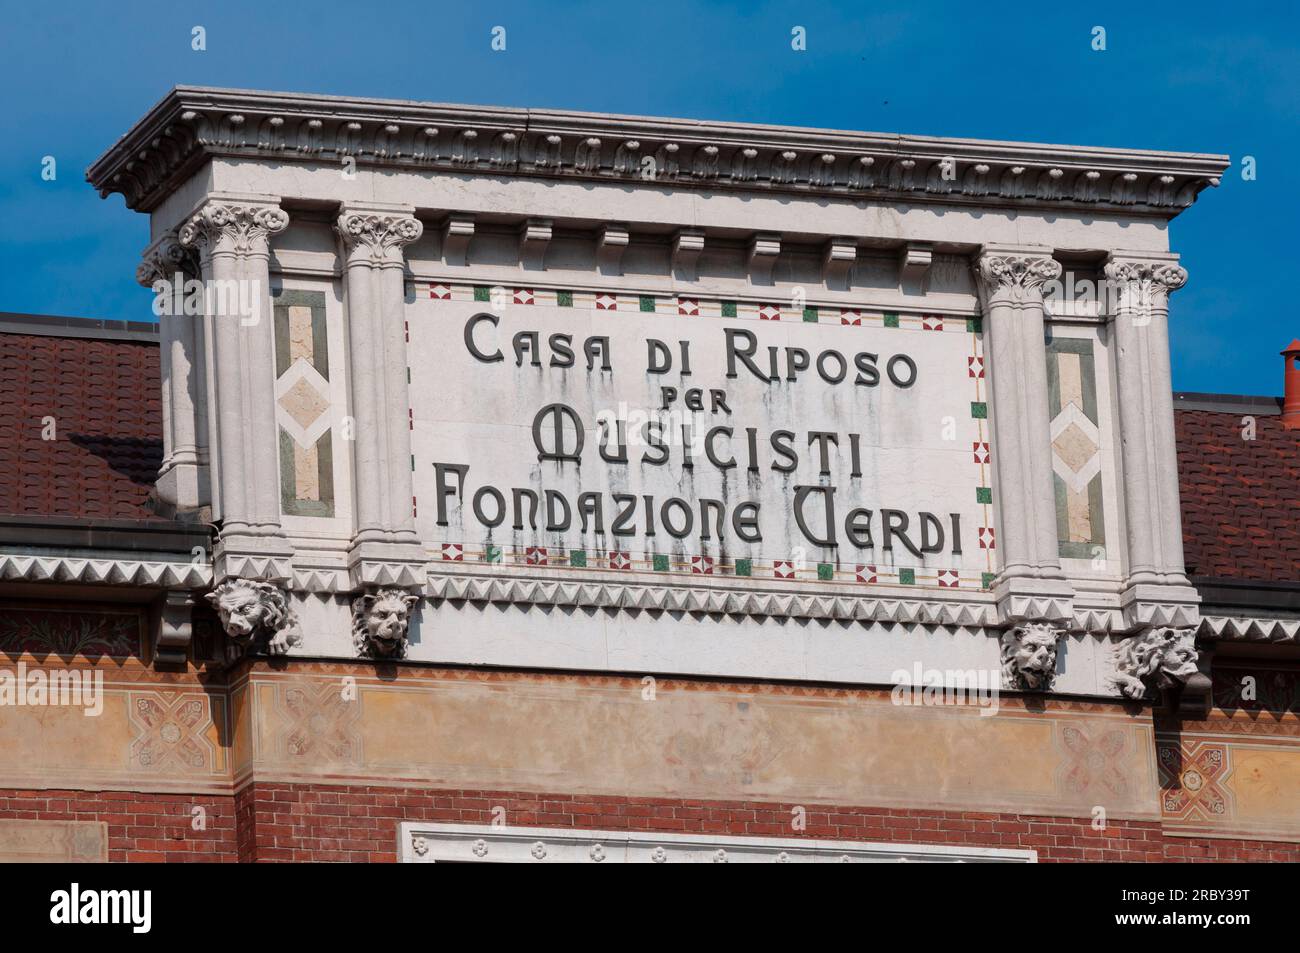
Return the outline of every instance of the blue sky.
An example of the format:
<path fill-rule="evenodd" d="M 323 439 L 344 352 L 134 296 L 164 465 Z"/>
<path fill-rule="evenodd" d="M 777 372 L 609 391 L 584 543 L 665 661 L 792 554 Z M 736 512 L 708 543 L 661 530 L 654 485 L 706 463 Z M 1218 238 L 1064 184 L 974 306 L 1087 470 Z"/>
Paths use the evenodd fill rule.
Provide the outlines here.
<path fill-rule="evenodd" d="M 1172 224 L 1172 242 L 1191 278 L 1170 302 L 1174 381 L 1178 390 L 1263 394 L 1281 393 L 1281 348 L 1300 333 L 1300 319 L 1288 298 L 1300 152 L 1300 19 L 1289 4 L 1182 4 L 1145 10 L 1135 3 L 1039 4 L 1022 8 L 966 3 L 434 3 L 168 3 L 124 1 L 112 4 L 6 4 L 0 47 L 5 146 L 0 155 L 0 310 L 149 321 L 149 293 L 133 282 L 148 223 L 115 196 L 102 201 L 84 181 L 84 169 L 175 83 L 807 125 L 876 131 L 1221 153 L 1235 162 L 1222 182 Z M 49 154 L 57 159 L 57 180 L 42 181 L 41 160 Z M 506 27 L 507 51 L 491 51 L 491 29 Z M 791 28 L 807 30 L 807 51 L 790 50 Z M 207 51 L 191 50 L 191 28 L 206 28 Z M 1257 179 L 1242 180 L 1241 157 L 1256 158 Z M 1094 26 L 1106 28 L 1106 51 L 1091 49 Z"/>

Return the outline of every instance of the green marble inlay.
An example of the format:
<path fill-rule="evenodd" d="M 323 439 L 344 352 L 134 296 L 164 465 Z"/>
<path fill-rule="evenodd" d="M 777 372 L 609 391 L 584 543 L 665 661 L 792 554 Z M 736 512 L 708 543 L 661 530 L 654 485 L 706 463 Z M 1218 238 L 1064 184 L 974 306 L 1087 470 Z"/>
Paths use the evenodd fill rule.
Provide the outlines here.
<path fill-rule="evenodd" d="M 490 290 L 489 286 L 476 285 L 473 290 L 474 301 L 479 302 L 490 302 Z"/>
<path fill-rule="evenodd" d="M 664 554 L 653 554 L 652 559 L 653 570 L 659 572 L 665 572 L 670 570 L 669 559 L 668 555 Z"/>
<path fill-rule="evenodd" d="M 903 585 L 911 585 L 915 584 L 915 570 L 911 568 L 903 568 L 898 570 L 899 583 Z"/>
<path fill-rule="evenodd" d="M 573 291 L 561 290 L 556 293 L 558 307 L 573 307 Z"/>
<path fill-rule="evenodd" d="M 720 302 L 721 310 L 721 316 L 724 318 L 733 318 L 737 317 L 737 305 L 735 301 L 730 301 L 724 300 Z"/>
<path fill-rule="evenodd" d="M 817 323 L 819 320 L 819 313 L 817 307 L 805 307 L 803 310 L 803 321 L 809 323 Z"/>
<path fill-rule="evenodd" d="M 977 503 L 984 504 L 991 504 L 993 501 L 991 487 L 977 487 Z"/>
<path fill-rule="evenodd" d="M 735 560 L 735 567 L 734 571 L 736 576 L 752 576 L 753 562 L 751 558 L 740 558 Z"/>
<path fill-rule="evenodd" d="M 971 416 L 975 419 L 987 419 L 987 402 L 979 402 L 971 402 Z"/>
<path fill-rule="evenodd" d="M 828 563 L 819 563 L 817 567 L 817 576 L 820 581 L 829 581 L 834 579 L 834 568 L 832 564 Z"/>
<path fill-rule="evenodd" d="M 652 313 L 656 312 L 656 302 L 653 296 L 643 295 L 639 297 L 639 307 L 641 312 Z"/>
<path fill-rule="evenodd" d="M 582 568 L 587 566 L 587 553 L 583 550 L 572 550 L 569 554 L 569 566 L 576 567 Z"/>
<path fill-rule="evenodd" d="M 991 589 L 995 580 L 996 574 L 991 572 L 985 572 L 981 574 L 982 584 L 982 588 L 986 590 Z"/>
<path fill-rule="evenodd" d="M 890 328 L 900 328 L 899 314 L 892 312 L 885 312 L 883 318 L 885 327 Z"/>
<path fill-rule="evenodd" d="M 485 545 L 484 561 L 491 563 L 502 563 L 502 551 L 501 547 L 489 543 Z"/>

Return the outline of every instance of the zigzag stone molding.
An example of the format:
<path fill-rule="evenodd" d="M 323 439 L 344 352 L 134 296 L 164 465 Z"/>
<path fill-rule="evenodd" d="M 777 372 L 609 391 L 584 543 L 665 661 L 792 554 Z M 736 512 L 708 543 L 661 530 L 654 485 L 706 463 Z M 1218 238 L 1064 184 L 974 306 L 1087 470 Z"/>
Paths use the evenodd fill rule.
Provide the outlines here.
<path fill-rule="evenodd" d="M 612 181 L 639 181 L 650 168 L 655 182 L 679 188 L 766 190 L 833 195 L 866 195 L 924 201 L 1071 208 L 1110 208 L 1151 211 L 1169 218 L 1193 203 L 1203 187 L 1217 186 L 1228 157 L 1039 145 L 535 110 L 464 106 L 177 86 L 88 170 L 87 179 L 104 195 L 120 191 L 130 208 L 151 211 L 172 187 L 212 156 L 337 163 L 347 156 L 371 166 Z"/>
<path fill-rule="evenodd" d="M 1251 617 L 1202 616 L 1196 635 L 1203 638 L 1212 638 L 1225 641 L 1266 642 L 1300 642 L 1300 619 L 1289 620 Z"/>
<path fill-rule="evenodd" d="M 870 621 L 979 627 L 997 622 L 993 602 L 954 601 L 880 596 L 850 596 L 826 591 L 803 593 L 780 591 L 741 592 L 700 586 L 591 582 L 569 582 L 511 577 L 491 577 L 430 573 L 425 593 L 427 598 L 536 606 L 572 606 L 786 618 L 803 618 L 850 621 Z"/>
<path fill-rule="evenodd" d="M 135 561 L 112 559 L 94 559 L 59 556 L 43 556 L 0 554 L 0 581 L 48 582 L 143 586 L 173 589 L 206 589 L 214 583 L 212 565 L 187 562 Z"/>

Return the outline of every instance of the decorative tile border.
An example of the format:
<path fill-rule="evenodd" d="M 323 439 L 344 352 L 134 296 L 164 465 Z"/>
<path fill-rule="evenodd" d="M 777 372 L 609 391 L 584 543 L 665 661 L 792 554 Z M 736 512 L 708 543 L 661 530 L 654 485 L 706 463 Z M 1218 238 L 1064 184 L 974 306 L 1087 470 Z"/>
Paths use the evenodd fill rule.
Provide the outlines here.
<path fill-rule="evenodd" d="M 981 334 L 982 330 L 980 318 L 922 312 L 804 305 L 798 306 L 788 303 L 712 298 L 689 295 L 652 295 L 624 292 L 569 290 L 532 287 L 432 281 L 413 282 L 415 297 L 446 301 L 475 301 L 487 304 L 516 305 L 585 309 L 617 315 L 651 314 L 672 316 L 791 322 L 892 328 Z M 978 354 L 980 373 L 982 378 L 982 355 Z"/>
<path fill-rule="evenodd" d="M 437 563 L 472 563 L 533 568 L 564 568 L 623 572 L 684 574 L 704 576 L 824 582 L 854 585 L 893 585 L 963 589 L 987 589 L 991 583 L 991 574 L 932 567 L 901 567 L 856 563 L 807 562 L 794 557 L 769 561 L 743 557 L 723 559 L 708 555 L 599 550 L 558 546 L 513 546 L 486 541 L 480 544 L 442 543 L 434 550 L 433 561 Z"/>

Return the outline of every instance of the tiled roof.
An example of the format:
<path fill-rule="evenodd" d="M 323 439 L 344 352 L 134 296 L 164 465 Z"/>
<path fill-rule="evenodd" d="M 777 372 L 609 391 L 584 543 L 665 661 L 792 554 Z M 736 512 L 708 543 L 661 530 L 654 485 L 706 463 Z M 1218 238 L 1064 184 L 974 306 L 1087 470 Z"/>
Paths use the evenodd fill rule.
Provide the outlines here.
<path fill-rule="evenodd" d="M 1284 430 L 1276 413 L 1257 413 L 1252 407 L 1209 409 L 1203 404 L 1195 409 L 1186 407 L 1175 410 L 1185 558 L 1189 574 L 1203 577 L 1281 582 L 1300 580 L 1300 431 Z M 1254 439 L 1245 439 L 1248 416 L 1254 423 Z"/>
<path fill-rule="evenodd" d="M 159 359 L 158 347 L 144 335 L 123 334 L 109 340 L 72 328 L 63 337 L 60 330 L 50 326 L 33 333 L 0 332 L 0 514 L 105 519 L 154 519 L 145 503 L 162 459 Z M 52 423 L 55 440 L 43 439 Z"/>

